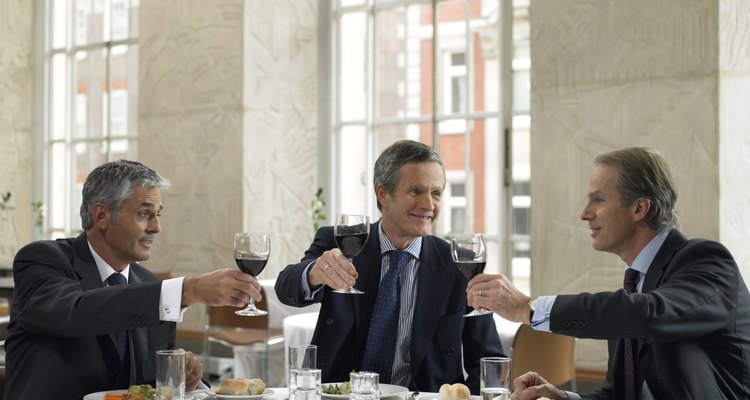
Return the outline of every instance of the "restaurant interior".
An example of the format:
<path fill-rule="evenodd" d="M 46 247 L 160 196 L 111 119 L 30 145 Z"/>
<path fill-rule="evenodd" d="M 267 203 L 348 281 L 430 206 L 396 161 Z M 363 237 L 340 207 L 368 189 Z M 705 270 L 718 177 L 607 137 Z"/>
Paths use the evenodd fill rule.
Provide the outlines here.
<path fill-rule="evenodd" d="M 610 290 L 622 286 L 622 259 L 592 249 L 588 226 L 580 217 L 594 155 L 627 146 L 653 146 L 668 159 L 679 191 L 677 209 L 684 234 L 720 241 L 732 252 L 744 276 L 750 276 L 750 112 L 750 3 L 740 0 L 583 1 L 579 0 L 47 0 L 0 0 L 0 319 L 3 340 L 12 305 L 14 254 L 30 241 L 76 236 L 82 231 L 78 211 L 83 183 L 89 171 L 106 160 L 133 159 L 152 167 L 172 183 L 163 194 L 162 229 L 144 266 L 165 277 L 192 275 L 233 266 L 232 247 L 235 232 L 268 232 L 273 246 L 267 266 L 260 274 L 267 316 L 224 323 L 205 306 L 190 306 L 178 326 L 178 344 L 201 356 L 213 381 L 237 375 L 263 378 L 272 386 L 285 386 L 285 354 L 288 344 L 310 343 L 318 306 L 298 308 L 281 304 L 272 287 L 284 266 L 300 261 L 318 226 L 330 225 L 338 213 L 366 214 L 376 221 L 379 215 L 372 189 L 372 164 L 383 149 L 399 139 L 418 140 L 435 148 L 444 160 L 446 185 L 440 217 L 432 234 L 447 239 L 463 233 L 483 233 L 489 246 L 486 272 L 506 274 L 529 296 Z M 578 339 L 562 341 L 569 370 L 562 383 L 584 387 L 602 382 L 607 366 L 606 341 Z M 519 324 L 494 316 L 506 352 L 522 358 Z M 541 369 L 552 355 L 533 353 Z"/>

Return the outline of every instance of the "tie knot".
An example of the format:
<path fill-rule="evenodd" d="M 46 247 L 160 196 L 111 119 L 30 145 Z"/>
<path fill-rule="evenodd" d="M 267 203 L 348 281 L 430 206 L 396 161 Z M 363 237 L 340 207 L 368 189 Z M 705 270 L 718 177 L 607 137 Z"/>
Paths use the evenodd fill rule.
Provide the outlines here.
<path fill-rule="evenodd" d="M 625 272 L 624 283 L 623 287 L 628 294 L 635 292 L 636 286 L 639 276 L 639 271 L 631 268 L 627 268 Z"/>
<path fill-rule="evenodd" d="M 117 272 L 115 272 L 107 278 L 107 282 L 110 286 L 126 284 L 127 282 L 126 278 L 121 274 Z"/>

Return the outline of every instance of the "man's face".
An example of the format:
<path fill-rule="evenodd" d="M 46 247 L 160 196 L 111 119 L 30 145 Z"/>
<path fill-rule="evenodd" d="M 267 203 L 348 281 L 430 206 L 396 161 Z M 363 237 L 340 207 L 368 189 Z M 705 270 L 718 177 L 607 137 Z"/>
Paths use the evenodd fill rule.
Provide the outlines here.
<path fill-rule="evenodd" d="M 592 245 L 594 249 L 612 253 L 617 255 L 627 262 L 631 262 L 640 249 L 636 249 L 637 244 L 635 238 L 636 232 L 635 205 L 622 205 L 620 194 L 615 188 L 615 182 L 618 172 L 617 168 L 609 165 L 600 165 L 595 167 L 590 177 L 587 203 L 580 216 L 582 220 L 587 221 L 590 229 L 593 240 Z"/>
<path fill-rule="evenodd" d="M 126 265 L 135 261 L 143 261 L 149 259 L 154 235 L 160 231 L 160 225 L 159 218 L 162 207 L 160 190 L 153 187 L 148 188 L 136 187 L 133 190 L 133 196 L 124 202 L 119 213 L 119 222 L 115 225 L 111 219 L 112 213 L 108 210 L 106 221 L 99 221 L 97 226 L 104 227 L 103 235 L 113 259 L 109 262 L 114 267 Z"/>
<path fill-rule="evenodd" d="M 438 217 L 440 209 L 440 203 L 445 185 L 444 171 L 438 162 L 423 162 L 403 165 L 400 169 L 400 179 L 393 193 L 389 194 L 383 186 L 376 187 L 376 194 L 381 205 L 382 219 L 382 227 L 391 242 L 399 248 L 403 248 L 417 237 L 430 235 L 433 221 Z"/>

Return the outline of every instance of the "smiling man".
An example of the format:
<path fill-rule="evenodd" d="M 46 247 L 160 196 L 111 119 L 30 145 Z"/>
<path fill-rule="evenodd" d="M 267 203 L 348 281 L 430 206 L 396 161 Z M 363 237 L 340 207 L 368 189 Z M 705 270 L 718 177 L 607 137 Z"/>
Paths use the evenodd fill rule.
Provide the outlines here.
<path fill-rule="evenodd" d="M 100 165 L 90 173 L 84 185 L 80 212 L 84 233 L 75 238 L 33 242 L 21 249 L 15 257 L 13 268 L 15 285 L 6 348 L 6 399 L 79 399 L 90 393 L 116 389 L 125 389 L 134 384 L 155 384 L 155 351 L 175 348 L 176 322 L 180 321 L 184 307 L 197 303 L 220 306 L 243 306 L 249 296 L 260 300 L 260 286 L 256 279 L 231 267 L 200 275 L 163 280 L 136 262 L 149 260 L 155 236 L 161 229 L 160 219 L 162 208 L 161 191 L 170 184 L 153 170 L 137 162 L 121 160 Z M 196 388 L 203 373 L 203 365 L 188 351 L 186 386 L 189 391 Z"/>
<path fill-rule="evenodd" d="M 382 218 L 371 226 L 366 247 L 350 263 L 336 246 L 332 226 L 319 229 L 312 244 L 299 263 L 287 266 L 279 275 L 275 289 L 280 300 L 289 305 L 301 307 L 315 303 L 322 303 L 312 342 L 318 346 L 317 362 L 324 382 L 348 381 L 350 371 L 365 370 L 379 372 L 381 383 L 391 383 L 422 391 L 438 392 L 443 383 L 466 383 L 476 395 L 479 391 L 479 361 L 481 357 L 502 355 L 501 345 L 492 316 L 462 318 L 468 309 L 465 292 L 467 281 L 459 272 L 451 257 L 449 243 L 431 234 L 433 223 L 439 214 L 445 179 L 442 161 L 433 149 L 419 142 L 404 140 L 395 143 L 383 151 L 374 166 L 374 190 Z M 352 286 L 360 289 L 365 294 L 340 294 L 333 291 Z"/>
<path fill-rule="evenodd" d="M 608 292 L 547 296 L 532 299 L 517 290 L 504 275 L 478 275 L 469 284 L 468 300 L 473 306 L 489 308 L 507 319 L 532 324 L 533 328 L 577 337 L 608 340 L 609 358 L 607 377 L 601 389 L 582 395 L 595 400 L 616 399 L 634 400 L 687 399 L 750 399 L 750 295 L 736 263 L 729 251 L 717 242 L 700 239 L 688 240 L 677 228 L 677 220 L 674 210 L 677 194 L 667 163 L 657 151 L 645 148 L 627 148 L 596 156 L 589 183 L 587 200 L 580 217 L 589 226 L 593 249 L 618 255 L 625 265 L 624 289 Z M 528 372 L 515 380 L 514 400 L 536 399 L 543 396 L 553 399 L 580 399 L 580 395 L 556 389 L 535 372 Z"/>

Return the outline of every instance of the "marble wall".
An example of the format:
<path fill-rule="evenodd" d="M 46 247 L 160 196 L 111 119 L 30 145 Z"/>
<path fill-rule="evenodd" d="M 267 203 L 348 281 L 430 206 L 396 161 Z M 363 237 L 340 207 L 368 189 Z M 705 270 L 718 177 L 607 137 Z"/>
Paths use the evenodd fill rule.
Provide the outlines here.
<path fill-rule="evenodd" d="M 168 271 L 175 275 L 202 273 L 221 267 L 235 267 L 232 252 L 233 234 L 239 231 L 265 231 L 271 235 L 272 251 L 269 263 L 260 278 L 275 277 L 284 266 L 300 258 L 313 236 L 308 208 L 316 189 L 316 22 L 314 1 L 262 1 L 224 0 L 209 2 L 199 0 L 141 1 L 140 63 L 139 159 L 172 180 L 173 186 L 164 193 L 163 229 L 148 266 L 157 271 Z M 180 329 L 202 329 L 203 307 L 191 307 Z"/>
<path fill-rule="evenodd" d="M 30 166 L 32 165 L 32 99 L 33 77 L 32 55 L 33 43 L 33 2 L 24 0 L 0 0 L 0 196 L 11 191 L 11 196 L 6 208 L 0 211 L 0 265 L 10 265 L 19 247 L 32 239 L 32 175 Z"/>

